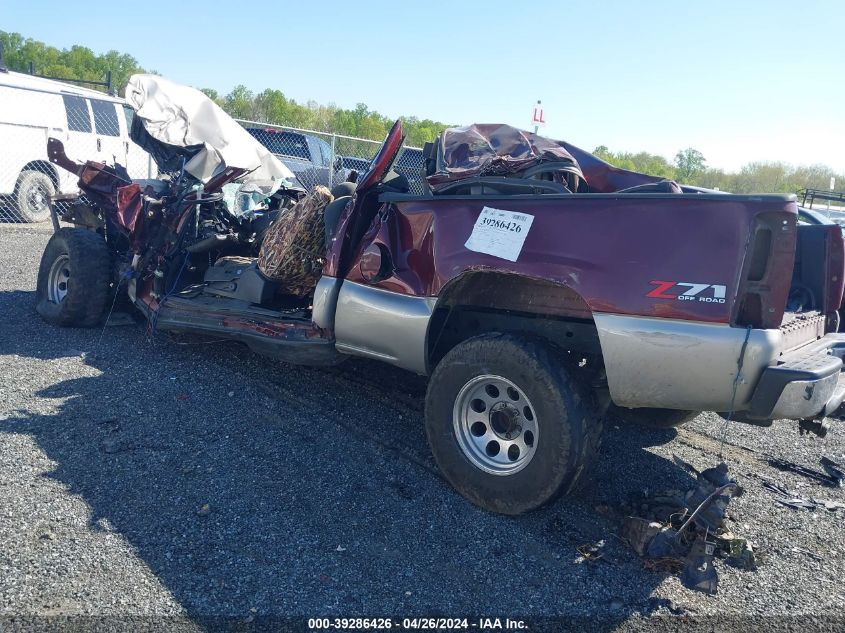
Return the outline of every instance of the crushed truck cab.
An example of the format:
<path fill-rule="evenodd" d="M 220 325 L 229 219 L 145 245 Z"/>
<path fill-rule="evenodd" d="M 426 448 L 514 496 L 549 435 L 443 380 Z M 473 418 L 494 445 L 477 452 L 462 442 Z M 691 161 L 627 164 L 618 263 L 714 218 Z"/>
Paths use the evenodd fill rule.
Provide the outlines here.
<path fill-rule="evenodd" d="M 121 167 L 70 161 L 59 141 L 49 140 L 50 161 L 77 175 L 84 198 L 66 200 L 38 272 L 37 309 L 47 321 L 60 325 L 93 326 L 102 320 L 113 292 L 124 292 L 155 329 L 208 334 L 241 342 L 260 353 L 296 364 L 335 364 L 357 355 L 430 376 L 424 411 L 427 437 L 440 471 L 464 497 L 489 510 L 515 515 L 536 508 L 577 487 L 599 447 L 605 417 L 654 426 L 678 425 L 707 409 L 762 426 L 779 417 L 808 421 L 830 415 L 843 401 L 841 375 L 845 338 L 837 333 L 845 272 L 842 233 L 837 226 L 799 224 L 794 195 L 726 195 L 619 169 L 574 146 L 500 124 L 448 129 L 424 149 L 424 195 L 409 194 L 408 179 L 392 170 L 404 138 L 397 120 L 365 174 L 357 182 L 305 192 L 290 173 L 201 93 L 149 76 L 130 79 L 131 102 L 137 109 L 132 135 L 172 177 L 133 182 Z"/>

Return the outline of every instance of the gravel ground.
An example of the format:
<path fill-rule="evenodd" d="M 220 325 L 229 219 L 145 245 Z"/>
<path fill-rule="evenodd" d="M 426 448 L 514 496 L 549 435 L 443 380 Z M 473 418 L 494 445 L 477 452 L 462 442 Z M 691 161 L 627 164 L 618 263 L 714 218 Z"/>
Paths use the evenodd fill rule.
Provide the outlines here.
<path fill-rule="evenodd" d="M 0 224 L 0 569 L 0 616 L 102 615 L 125 616 L 178 616 L 188 623 L 217 615 L 259 621 L 265 616 L 422 616 L 577 617 L 603 628 L 663 625 L 671 629 L 698 616 L 729 617 L 721 622 L 831 626 L 829 618 L 842 616 L 845 599 L 845 513 L 798 511 L 779 506 L 751 473 L 760 473 L 806 494 L 845 502 L 845 493 L 768 467 L 760 458 L 764 452 L 816 467 L 822 453 L 845 462 L 843 434 L 838 428 L 825 439 L 799 437 L 794 424 L 781 421 L 768 430 L 733 423 L 728 434 L 727 464 L 748 493 L 731 503 L 732 529 L 758 546 L 762 563 L 755 573 L 717 562 L 721 585 L 715 598 L 685 589 L 674 575 L 649 571 L 618 537 L 620 506 L 646 492 L 690 488 L 693 479 L 671 462 L 672 453 L 703 469 L 716 463 L 721 419 L 705 413 L 679 431 L 646 431 L 610 425 L 600 459 L 585 490 L 528 516 L 509 518 L 486 513 L 465 502 L 441 479 L 427 449 L 421 416 L 424 379 L 373 363 L 352 361 L 330 370 L 295 367 L 258 357 L 238 345 L 195 338 L 147 337 L 143 326 L 127 320 L 103 330 L 56 329 L 43 323 L 33 310 L 36 270 L 49 229 Z M 606 561 L 585 562 L 575 548 L 606 539 Z"/>

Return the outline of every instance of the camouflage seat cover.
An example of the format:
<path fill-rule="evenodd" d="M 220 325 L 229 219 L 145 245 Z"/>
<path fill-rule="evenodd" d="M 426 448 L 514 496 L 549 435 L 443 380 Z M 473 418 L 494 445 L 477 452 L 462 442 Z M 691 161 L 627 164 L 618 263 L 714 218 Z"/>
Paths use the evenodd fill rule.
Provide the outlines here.
<path fill-rule="evenodd" d="M 267 231 L 260 248 L 258 263 L 259 270 L 268 278 L 279 283 L 286 294 L 304 297 L 313 291 L 319 279 L 325 259 L 325 237 L 324 208 L 335 199 L 325 186 L 316 186 L 312 191 L 287 211 L 283 211 Z"/>

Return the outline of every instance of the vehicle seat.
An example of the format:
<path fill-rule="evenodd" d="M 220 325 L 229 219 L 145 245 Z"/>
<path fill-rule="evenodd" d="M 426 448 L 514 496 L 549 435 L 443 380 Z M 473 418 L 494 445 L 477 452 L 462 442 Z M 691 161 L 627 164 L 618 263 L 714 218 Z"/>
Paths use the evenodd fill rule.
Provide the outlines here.
<path fill-rule="evenodd" d="M 325 244 L 327 251 L 330 247 L 341 215 L 346 205 L 351 199 L 351 195 L 345 195 L 340 197 L 336 197 L 335 200 L 327 205 L 324 210 L 325 240 Z M 341 185 L 337 185 L 332 191 L 333 193 Z M 353 184 L 351 183 L 343 183 L 346 184 Z"/>
<path fill-rule="evenodd" d="M 282 212 L 268 230 L 259 248 L 258 268 L 265 277 L 277 282 L 279 289 L 283 294 L 306 298 L 314 290 L 320 275 L 321 264 L 325 255 L 324 246 L 324 215 L 327 207 L 333 200 L 329 189 L 319 184 L 307 195 L 290 208 Z"/>
<path fill-rule="evenodd" d="M 682 194 L 683 192 L 680 186 L 674 181 L 666 179 L 653 183 L 648 183 L 619 190 L 615 193 L 657 193 L 678 194 Z"/>
<path fill-rule="evenodd" d="M 344 197 L 348 197 L 352 195 L 355 191 L 357 187 L 356 183 L 351 182 L 343 182 L 336 185 L 331 189 L 331 193 L 335 200 Z"/>

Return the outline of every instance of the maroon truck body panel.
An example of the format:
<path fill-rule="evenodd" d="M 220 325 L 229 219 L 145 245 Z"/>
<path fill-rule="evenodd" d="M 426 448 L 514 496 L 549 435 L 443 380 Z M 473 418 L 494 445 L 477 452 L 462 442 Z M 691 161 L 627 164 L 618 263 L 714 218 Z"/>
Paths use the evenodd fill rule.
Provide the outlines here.
<path fill-rule="evenodd" d="M 479 197 L 432 197 L 386 196 L 369 232 L 360 245 L 346 279 L 363 283 L 372 278 L 372 244 L 381 245 L 392 255 L 394 274 L 372 285 L 404 295 L 437 297 L 450 282 L 469 271 L 489 270 L 545 280 L 567 287 L 581 296 L 593 311 L 721 323 L 731 323 L 752 232 L 759 221 L 781 228 L 781 248 L 773 248 L 768 268 L 788 276 L 792 265 L 797 209 L 794 201 L 786 196 L 664 195 L 571 195 Z M 468 250 L 464 245 L 483 206 L 535 215 L 517 262 Z M 677 299 L 688 287 L 671 285 L 658 292 L 658 281 L 725 286 L 725 302 Z M 789 283 L 779 283 L 779 313 L 769 313 L 779 321 L 782 315 Z M 699 293 L 699 297 L 716 299 L 713 288 Z"/>

